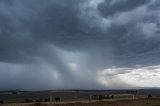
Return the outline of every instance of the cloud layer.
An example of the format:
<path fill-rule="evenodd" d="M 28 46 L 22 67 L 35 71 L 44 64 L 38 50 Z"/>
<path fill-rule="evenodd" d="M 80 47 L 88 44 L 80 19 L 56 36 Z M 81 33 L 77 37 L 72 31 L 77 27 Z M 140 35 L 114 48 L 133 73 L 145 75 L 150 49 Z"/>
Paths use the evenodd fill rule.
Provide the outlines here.
<path fill-rule="evenodd" d="M 132 74 L 133 70 L 140 69 L 144 69 L 144 67 L 154 67 L 159 65 L 160 61 L 159 57 L 160 55 L 160 40 L 159 36 L 160 32 L 160 13 L 158 5 L 160 1 L 156 0 L 112 0 L 66 0 L 20 0 L 0 0 L 0 73 L 1 71 L 0 84 L 4 85 L 1 89 L 28 89 L 32 90 L 47 89 L 70 89 L 74 88 L 95 89 L 101 89 L 119 87 L 125 87 L 140 86 L 130 82 L 126 82 L 117 75 L 121 74 L 125 76 L 128 73 Z M 120 83 L 115 83 L 117 79 Z"/>

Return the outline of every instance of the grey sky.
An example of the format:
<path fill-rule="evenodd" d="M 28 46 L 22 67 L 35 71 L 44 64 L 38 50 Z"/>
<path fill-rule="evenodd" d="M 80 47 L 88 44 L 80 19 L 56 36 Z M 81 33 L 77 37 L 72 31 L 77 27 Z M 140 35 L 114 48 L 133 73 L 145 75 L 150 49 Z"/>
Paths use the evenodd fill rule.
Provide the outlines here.
<path fill-rule="evenodd" d="M 97 89 L 134 87 L 140 86 L 133 83 L 135 80 L 135 72 L 145 76 L 146 72 L 153 73 L 159 75 L 159 71 L 154 71 L 159 69 L 160 61 L 159 57 L 160 55 L 160 9 L 158 4 L 160 4 L 159 0 L 91 0 L 0 0 L 0 80 L 0 90 L 11 89 L 39 90 L 48 89 L 82 89 L 80 88 L 89 89 Z M 132 81 L 127 82 L 125 78 L 126 75 L 133 77 Z M 158 86 L 158 84 L 150 85 L 149 81 L 143 86 Z M 154 70 L 148 69 L 148 67 L 156 67 Z M 152 78 L 156 81 L 159 81 L 158 77 Z"/>

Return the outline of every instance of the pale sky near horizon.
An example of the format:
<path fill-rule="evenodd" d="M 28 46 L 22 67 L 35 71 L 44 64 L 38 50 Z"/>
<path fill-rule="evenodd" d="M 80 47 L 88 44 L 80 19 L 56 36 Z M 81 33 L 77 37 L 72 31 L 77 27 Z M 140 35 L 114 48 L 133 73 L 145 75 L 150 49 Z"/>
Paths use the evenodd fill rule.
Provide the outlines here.
<path fill-rule="evenodd" d="M 27 90 L 37 90 L 60 89 L 112 89 L 143 87 L 160 87 L 160 0 L 0 0 L 0 86 L 0 90 L 10 90 L 14 89 Z"/>

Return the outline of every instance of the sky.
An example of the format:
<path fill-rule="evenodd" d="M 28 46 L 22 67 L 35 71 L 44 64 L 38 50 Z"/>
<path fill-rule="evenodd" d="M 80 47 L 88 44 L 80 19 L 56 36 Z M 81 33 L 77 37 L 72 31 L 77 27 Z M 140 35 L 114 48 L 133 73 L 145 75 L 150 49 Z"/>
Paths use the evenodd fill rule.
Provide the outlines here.
<path fill-rule="evenodd" d="M 0 0 L 0 90 L 40 90 L 63 89 L 116 89 L 142 87 L 160 87 L 160 9 L 160 0 Z"/>

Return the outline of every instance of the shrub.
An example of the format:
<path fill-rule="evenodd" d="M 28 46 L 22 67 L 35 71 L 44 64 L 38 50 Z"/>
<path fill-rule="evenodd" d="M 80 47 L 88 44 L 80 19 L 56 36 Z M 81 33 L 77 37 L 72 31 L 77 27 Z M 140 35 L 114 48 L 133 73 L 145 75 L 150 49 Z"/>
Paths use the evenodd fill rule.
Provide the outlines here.
<path fill-rule="evenodd" d="M 148 96 L 148 99 L 153 97 L 152 96 L 150 93 Z"/>
<path fill-rule="evenodd" d="M 111 95 L 112 100 L 114 97 L 114 95 Z"/>
<path fill-rule="evenodd" d="M 36 102 L 42 102 L 44 100 L 40 99 L 37 99 Z"/>
<path fill-rule="evenodd" d="M 106 99 L 109 99 L 110 98 L 109 95 L 106 95 Z"/>
<path fill-rule="evenodd" d="M 104 99 L 103 98 L 100 94 L 99 99 L 100 100 Z"/>
<path fill-rule="evenodd" d="M 24 101 L 27 103 L 34 102 L 32 99 L 25 99 Z"/>
<path fill-rule="evenodd" d="M 2 100 L 0 100 L 0 104 L 3 104 L 5 102 Z"/>
<path fill-rule="evenodd" d="M 51 100 L 48 98 L 47 98 L 43 101 L 48 102 Z"/>
<path fill-rule="evenodd" d="M 38 102 L 33 105 L 38 106 L 43 105 L 39 102 Z"/>
<path fill-rule="evenodd" d="M 56 97 L 55 100 L 56 102 L 60 102 L 60 97 Z"/>

